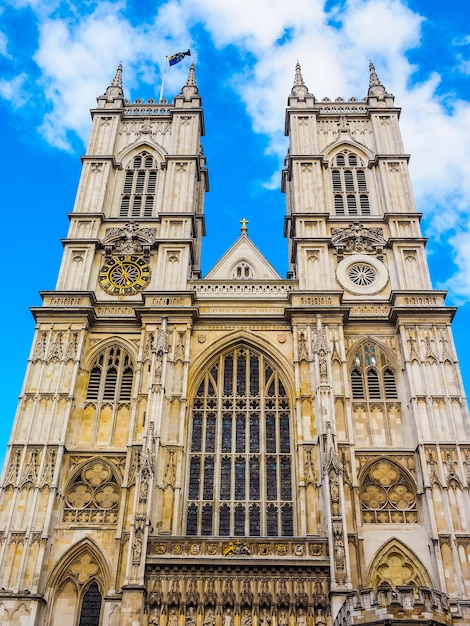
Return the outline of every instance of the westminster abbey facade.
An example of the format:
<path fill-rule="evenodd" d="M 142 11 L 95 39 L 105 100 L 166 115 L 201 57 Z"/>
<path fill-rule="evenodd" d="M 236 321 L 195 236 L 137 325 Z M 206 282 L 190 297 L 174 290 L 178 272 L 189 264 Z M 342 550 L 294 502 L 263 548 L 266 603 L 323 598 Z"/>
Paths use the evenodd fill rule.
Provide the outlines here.
<path fill-rule="evenodd" d="M 250 239 L 244 219 L 239 238 L 204 278 L 199 267 L 208 176 L 201 142 L 205 123 L 193 65 L 179 95 L 171 102 L 125 100 L 120 69 L 92 112 L 93 124 L 55 291 L 42 292 L 43 305 L 34 309 L 36 331 L 1 481 L 0 500 L 0 623 L 13 626 L 231 626 L 470 625 L 470 424 L 450 327 L 454 309 L 445 306 L 443 292 L 432 288 L 398 123 L 399 111 L 371 65 L 368 93 L 364 99 L 317 100 L 307 89 L 298 64 L 285 117 L 290 144 L 281 183 L 286 199 L 285 235 L 288 239 L 289 273 L 282 279 Z"/>

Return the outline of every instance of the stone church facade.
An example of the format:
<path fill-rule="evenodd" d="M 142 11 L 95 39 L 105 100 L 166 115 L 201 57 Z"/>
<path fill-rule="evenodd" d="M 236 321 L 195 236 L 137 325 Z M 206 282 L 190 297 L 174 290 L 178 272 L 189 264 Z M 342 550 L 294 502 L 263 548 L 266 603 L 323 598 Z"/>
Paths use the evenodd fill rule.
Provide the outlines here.
<path fill-rule="evenodd" d="M 399 110 L 371 66 L 369 92 L 364 100 L 318 100 L 307 90 L 298 64 L 286 114 L 286 133 L 291 141 L 281 184 L 286 196 L 285 234 L 288 239 L 289 273 L 283 280 L 249 238 L 244 220 L 239 238 L 203 279 L 199 270 L 208 174 L 201 144 L 205 121 L 193 68 L 174 102 L 125 101 L 120 69 L 92 112 L 93 124 L 55 291 L 42 293 L 43 305 L 33 310 L 37 327 L 1 482 L 0 507 L 0 623 L 18 626 L 343 626 L 354 624 L 470 625 L 470 439 L 468 415 L 450 325 L 455 310 L 444 305 L 444 292 L 432 289 L 398 123 Z"/>

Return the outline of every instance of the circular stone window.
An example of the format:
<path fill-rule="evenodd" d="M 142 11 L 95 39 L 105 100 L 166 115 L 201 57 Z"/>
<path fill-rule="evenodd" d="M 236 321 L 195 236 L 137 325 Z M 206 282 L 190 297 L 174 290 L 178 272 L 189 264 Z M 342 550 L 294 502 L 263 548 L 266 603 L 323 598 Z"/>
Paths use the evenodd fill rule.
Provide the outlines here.
<path fill-rule="evenodd" d="M 364 255 L 354 255 L 344 259 L 338 264 L 337 271 L 337 277 L 338 281 L 343 288 L 350 293 L 357 295 L 374 295 L 382 291 L 388 282 L 388 272 L 384 264 L 372 256 Z"/>

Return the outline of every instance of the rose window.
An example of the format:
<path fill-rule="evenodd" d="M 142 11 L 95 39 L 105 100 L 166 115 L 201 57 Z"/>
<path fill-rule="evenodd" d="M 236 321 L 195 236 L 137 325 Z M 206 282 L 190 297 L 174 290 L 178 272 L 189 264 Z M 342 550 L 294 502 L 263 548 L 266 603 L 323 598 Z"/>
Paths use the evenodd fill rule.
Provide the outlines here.
<path fill-rule="evenodd" d="M 117 512 L 120 496 L 117 481 L 111 469 L 106 463 L 99 461 L 91 461 L 84 466 L 69 486 L 66 493 L 63 521 L 70 523 L 109 523 L 113 524 L 117 522 Z"/>
<path fill-rule="evenodd" d="M 348 277 L 351 282 L 358 286 L 368 286 L 374 283 L 376 279 L 376 272 L 371 266 L 364 264 L 355 264 L 349 268 Z"/>

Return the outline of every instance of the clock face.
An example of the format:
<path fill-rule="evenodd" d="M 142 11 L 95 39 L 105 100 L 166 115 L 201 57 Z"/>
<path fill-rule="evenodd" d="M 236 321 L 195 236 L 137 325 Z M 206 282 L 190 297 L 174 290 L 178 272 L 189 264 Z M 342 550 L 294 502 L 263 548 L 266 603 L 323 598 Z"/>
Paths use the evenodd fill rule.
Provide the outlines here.
<path fill-rule="evenodd" d="M 102 266 L 99 275 L 99 281 L 102 288 L 109 293 L 115 295 L 132 295 L 145 288 L 149 283 L 151 274 L 150 267 L 141 257 L 133 255 L 122 255 L 113 257 Z"/>

